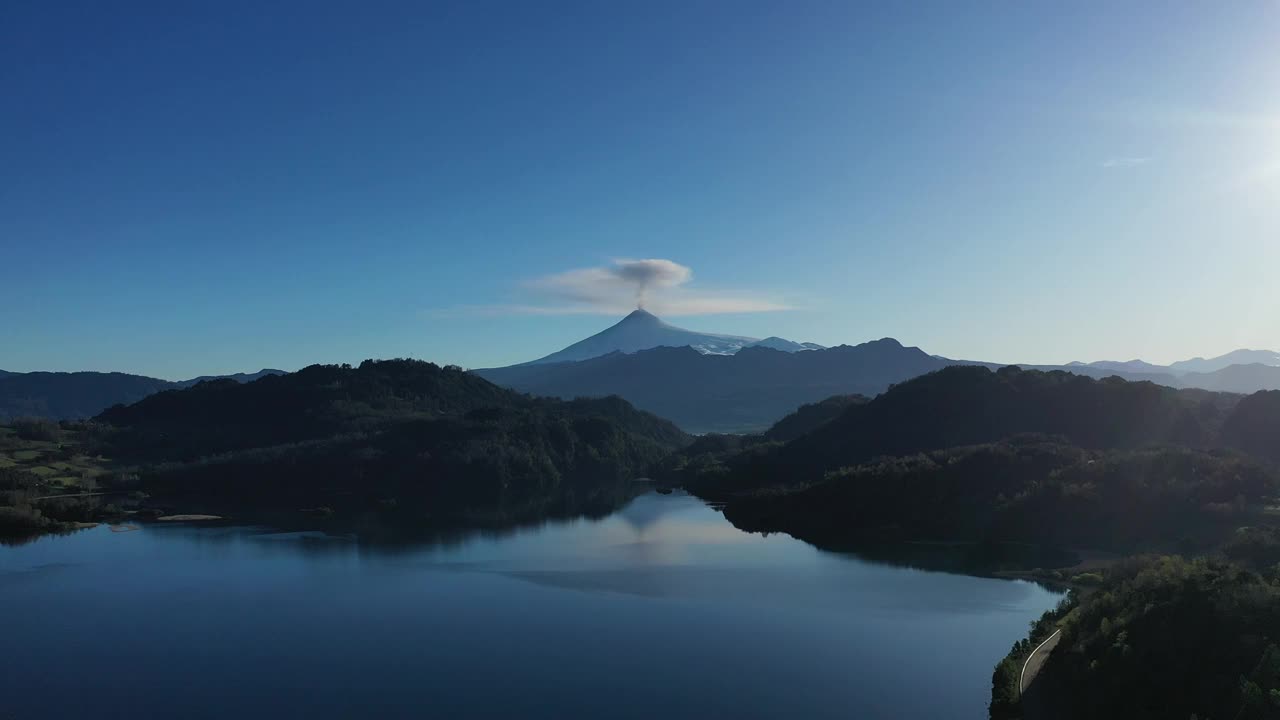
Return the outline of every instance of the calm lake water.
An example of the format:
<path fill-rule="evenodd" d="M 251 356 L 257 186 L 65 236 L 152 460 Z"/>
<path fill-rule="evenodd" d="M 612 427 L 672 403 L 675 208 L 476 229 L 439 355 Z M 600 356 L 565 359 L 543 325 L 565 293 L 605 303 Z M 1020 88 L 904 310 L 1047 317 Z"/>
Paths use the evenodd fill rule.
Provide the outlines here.
<path fill-rule="evenodd" d="M 746 535 L 694 498 L 646 495 L 605 519 L 558 522 L 501 536 L 477 536 L 447 546 L 371 547 L 347 540 L 253 528 L 154 526 L 118 534 L 102 528 L 0 549 L 0 611 L 5 649 L 0 654 L 0 719 L 19 720 L 73 717 L 295 718 L 984 718 L 994 664 L 1058 596 L 1036 585 L 893 567 L 820 551 L 790 537 Z"/>

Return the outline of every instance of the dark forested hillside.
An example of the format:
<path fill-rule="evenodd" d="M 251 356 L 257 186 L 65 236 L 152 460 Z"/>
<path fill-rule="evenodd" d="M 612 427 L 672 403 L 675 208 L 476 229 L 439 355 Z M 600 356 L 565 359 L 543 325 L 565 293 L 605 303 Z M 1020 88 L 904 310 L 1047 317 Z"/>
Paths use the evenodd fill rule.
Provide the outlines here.
<path fill-rule="evenodd" d="M 739 482 L 765 485 L 818 479 L 828 470 L 861 463 L 882 455 L 895 456 L 929 450 L 994 442 L 1017 434 L 1034 433 L 1061 436 L 1069 444 L 1092 449 L 1133 448 L 1153 443 L 1170 443 L 1193 447 L 1210 447 L 1234 399 L 1194 390 L 1177 390 L 1145 382 L 1129 382 L 1115 378 L 1097 380 L 1065 372 L 1024 371 L 1012 366 L 995 371 L 975 366 L 952 366 L 900 384 L 867 403 L 849 407 L 835 419 L 740 468 Z"/>
<path fill-rule="evenodd" d="M 1063 637 L 1040 673 L 1040 704 L 1057 708 L 1062 717 L 1136 720 L 1174 718 L 1274 719 L 1280 716 L 1280 591 L 1274 567 L 1247 567 L 1211 558 L 1152 557 L 1129 560 L 1108 570 L 1106 583 L 1057 622 Z M 992 717 L 1022 717 L 1015 706 L 1007 711 L 993 703 Z"/>
<path fill-rule="evenodd" d="M 97 419 L 111 428 L 105 443 L 117 459 L 135 464 L 146 490 L 166 496 L 197 496 L 253 502 L 259 506 L 299 507 L 305 504 L 385 507 L 392 502 L 404 513 L 437 518 L 464 513 L 536 513 L 557 505 L 584 503 L 596 496 L 613 494 L 688 438 L 675 425 L 638 410 L 618 398 L 560 401 L 531 398 L 498 387 L 461 369 L 397 359 L 351 366 L 312 366 L 287 376 L 266 377 L 250 384 L 218 381 L 158 394 L 132 406 L 111 408 Z"/>
<path fill-rule="evenodd" d="M 837 395 L 818 402 L 803 405 L 774 424 L 764 435 L 764 439 L 770 441 L 787 442 L 814 431 L 821 426 L 834 420 L 845 412 L 851 406 L 865 404 L 869 399 L 862 395 Z"/>
<path fill-rule="evenodd" d="M 459 415 L 474 409 L 528 404 L 525 398 L 472 375 L 426 362 L 406 361 L 365 362 L 360 366 L 313 365 L 290 375 L 266 377 L 246 385 L 230 380 L 206 381 L 190 388 L 163 391 L 132 405 L 111 407 L 97 419 L 125 429 L 115 443 L 131 456 L 182 460 L 250 447 L 258 447 L 376 429 L 389 421 Z"/>
<path fill-rule="evenodd" d="M 1242 399 L 1225 422 L 1222 433 L 1223 443 L 1280 463 L 1280 391 L 1268 391 L 1253 394 Z"/>
<path fill-rule="evenodd" d="M 813 484 L 735 496 L 726 507 L 726 516 L 743 530 L 782 531 L 830 548 L 887 540 L 935 540 L 991 543 L 1020 542 L 1056 547 L 1089 547 L 1115 551 L 1148 550 L 1203 550 L 1213 547 L 1236 528 L 1257 519 L 1280 488 L 1276 475 L 1259 463 L 1233 453 L 1212 453 L 1180 448 L 1089 451 L 1050 438 L 1025 436 L 993 444 L 963 447 L 880 460 L 842 469 Z"/>
<path fill-rule="evenodd" d="M 1036 542 L 1048 546 L 1163 550 L 1211 547 L 1230 531 L 1259 517 L 1280 491 L 1273 463 L 1280 422 L 1280 392 L 1243 397 L 1112 379 L 1096 380 L 1063 372 L 951 367 L 896 386 L 872 401 L 847 403 L 836 416 L 785 442 L 769 442 L 769 436 L 722 441 L 701 440 L 665 461 L 668 477 L 701 495 L 726 501 L 725 514 L 743 529 L 786 532 L 828 547 L 894 539 Z M 807 410 L 778 424 L 781 430 L 813 411 Z"/>

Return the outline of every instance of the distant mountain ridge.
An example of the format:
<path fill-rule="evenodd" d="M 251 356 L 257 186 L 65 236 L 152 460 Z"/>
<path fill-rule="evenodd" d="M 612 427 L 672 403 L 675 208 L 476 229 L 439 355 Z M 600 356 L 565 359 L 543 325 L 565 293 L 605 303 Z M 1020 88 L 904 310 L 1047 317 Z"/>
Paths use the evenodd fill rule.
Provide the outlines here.
<path fill-rule="evenodd" d="M 0 422 L 19 417 L 39 417 L 61 420 L 89 418 L 116 404 L 131 404 L 151 395 L 165 390 L 189 387 L 207 380 L 230 379 L 244 384 L 268 375 L 287 374 L 282 370 L 264 369 L 257 372 L 220 376 L 204 376 L 176 382 L 145 376 L 116 372 L 39 372 L 17 373 L 0 370 Z"/>
<path fill-rule="evenodd" d="M 1076 361 L 1068 363 L 1065 367 L 1089 367 L 1115 370 L 1127 372 L 1160 373 L 1179 375 L 1194 373 L 1213 373 L 1236 365 L 1261 365 L 1271 367 L 1280 367 L 1280 351 L 1239 349 L 1213 358 L 1198 357 L 1165 365 L 1159 365 L 1136 359 L 1125 361 L 1096 361 L 1087 363 Z"/>
<path fill-rule="evenodd" d="M 1066 364 L 1066 368 L 1098 368 L 1108 370 L 1118 370 L 1125 373 L 1158 373 L 1174 375 L 1183 375 L 1193 373 L 1215 373 L 1229 368 L 1234 365 L 1262 365 L 1268 368 L 1280 368 L 1280 352 L 1269 350 L 1233 350 L 1227 354 L 1214 357 L 1193 357 L 1189 360 L 1180 360 L 1168 365 L 1158 365 L 1142 360 L 1097 360 L 1092 363 L 1080 363 L 1079 360 Z"/>
<path fill-rule="evenodd" d="M 1275 367 L 1280 365 L 1280 352 L 1268 350 L 1260 350 L 1240 349 L 1212 358 L 1204 358 L 1198 357 L 1187 360 L 1171 363 L 1169 367 L 1176 372 L 1183 372 L 1210 373 L 1225 369 L 1233 365 L 1250 365 L 1257 364 Z"/>
<path fill-rule="evenodd" d="M 1154 373 L 1168 372 L 1168 367 L 1153 364 L 1137 359 L 1126 361 L 1097 361 L 1085 363 L 1079 361 L 1068 363 L 1066 367 L 1072 368 L 1077 367 L 1087 367 L 1121 371 L 1123 372 Z"/>
<path fill-rule="evenodd" d="M 775 336 L 771 336 L 753 343 L 747 347 L 765 347 L 786 352 L 798 352 L 808 350 L 814 350 L 825 349 L 824 347 L 815 343 L 807 342 L 802 343 Z"/>
<path fill-rule="evenodd" d="M 855 346 L 824 348 L 773 337 L 757 341 L 733 337 L 742 346 L 709 348 L 704 338 L 729 338 L 676 329 L 644 311 L 636 311 L 608 330 L 534 362 L 502 368 L 480 369 L 474 372 L 498 384 L 525 392 L 564 398 L 617 395 L 692 432 L 759 432 L 800 406 L 838 395 L 861 394 L 872 398 L 895 384 L 952 365 L 980 366 L 995 370 L 1011 364 L 960 360 L 933 355 L 887 338 Z M 1208 360 L 1202 359 L 1162 366 L 1140 360 L 1044 365 L 1016 364 L 1025 369 L 1048 371 L 1061 370 L 1096 379 L 1115 376 L 1130 381 L 1144 381 L 1175 388 L 1194 388 L 1239 393 L 1280 388 L 1280 354 L 1245 349 Z M 1230 359 L 1273 358 L 1277 364 L 1229 364 Z M 1173 368 L 1210 367 L 1229 363 L 1211 372 L 1178 371 Z M 580 360 L 562 359 L 606 351 Z M 651 343 L 658 345 L 645 349 L 629 349 Z"/>
<path fill-rule="evenodd" d="M 729 355 L 751 347 L 763 347 L 786 352 L 796 352 L 827 349 L 821 345 L 810 342 L 798 342 L 776 336 L 759 339 L 743 336 L 692 331 L 672 325 L 643 309 L 637 309 L 609 328 L 554 353 L 523 364 L 527 365 L 582 361 L 616 352 L 629 354 L 658 347 L 690 347 L 702 354 Z M 1280 368 L 1280 351 L 1240 349 L 1212 358 L 1199 357 L 1161 365 L 1138 359 L 1127 360 L 1073 361 L 1064 365 L 976 362 L 961 364 L 981 364 L 995 369 L 1009 364 L 1046 369 L 1066 368 L 1095 378 L 1095 371 L 1112 371 L 1160 382 L 1162 375 L 1184 375 L 1194 373 L 1214 373 L 1236 365 L 1260 365 Z M 949 361 L 944 356 L 934 356 Z"/>
<path fill-rule="evenodd" d="M 500 385 L 523 392 L 567 399 L 615 395 L 694 432 L 760 432 L 799 407 L 839 395 L 876 396 L 895 384 L 952 365 L 980 366 L 995 370 L 1012 364 L 933 356 L 890 338 L 849 346 L 826 347 L 772 336 L 763 339 L 692 331 L 666 323 L 646 310 L 636 310 L 605 330 L 537 360 L 502 368 L 477 369 L 473 372 Z M 267 369 L 254 373 L 199 377 L 177 382 L 121 373 L 11 373 L 0 370 L 0 421 L 25 415 L 64 419 L 90 417 L 115 404 L 130 404 L 159 391 L 192 386 L 204 380 L 230 379 L 245 383 L 282 371 Z M 1147 381 L 1174 388 L 1192 388 L 1246 394 L 1261 390 L 1280 390 L 1280 353 L 1262 350 L 1237 350 L 1211 359 L 1195 358 L 1162 366 L 1140 360 L 1077 362 L 1061 365 L 1014 364 L 1028 370 L 1061 370 L 1096 379 L 1116 376 L 1128 381 Z"/>
<path fill-rule="evenodd" d="M 266 376 L 273 375 L 283 375 L 288 374 L 286 371 L 275 369 L 266 368 L 253 373 L 237 373 L 225 375 L 212 375 L 200 376 L 187 380 L 174 382 L 176 386 L 183 387 L 189 387 L 205 381 L 230 379 L 242 383 L 252 382 Z"/>
<path fill-rule="evenodd" d="M 473 371 L 494 383 L 532 394 L 566 398 L 617 395 L 692 432 L 730 432 L 762 430 L 803 404 L 820 402 L 834 395 L 862 394 L 873 397 L 894 384 L 955 363 L 887 338 L 867 343 L 791 353 L 764 347 L 747 347 L 731 355 L 702 354 L 688 347 L 660 347 L 628 354 L 619 352 L 578 362 L 521 365 Z"/>

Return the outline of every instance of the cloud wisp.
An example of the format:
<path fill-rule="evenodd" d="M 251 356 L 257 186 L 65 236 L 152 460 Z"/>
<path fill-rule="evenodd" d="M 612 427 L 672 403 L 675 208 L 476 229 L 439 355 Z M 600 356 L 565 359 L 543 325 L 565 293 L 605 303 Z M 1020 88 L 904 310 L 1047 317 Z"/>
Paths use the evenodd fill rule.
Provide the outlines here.
<path fill-rule="evenodd" d="M 573 315 L 581 314 L 620 315 L 641 308 L 662 316 L 771 312 L 793 309 L 789 305 L 776 299 L 748 293 L 690 287 L 693 276 L 691 268 L 666 259 L 623 259 L 615 259 L 610 265 L 576 269 L 537 278 L 522 283 L 520 290 L 526 302 L 456 308 L 452 312 L 483 315 Z"/>
<path fill-rule="evenodd" d="M 1127 168 L 1131 168 L 1147 164 L 1151 161 L 1151 157 L 1113 157 L 1105 160 L 1101 163 L 1101 167 L 1110 169 Z"/>

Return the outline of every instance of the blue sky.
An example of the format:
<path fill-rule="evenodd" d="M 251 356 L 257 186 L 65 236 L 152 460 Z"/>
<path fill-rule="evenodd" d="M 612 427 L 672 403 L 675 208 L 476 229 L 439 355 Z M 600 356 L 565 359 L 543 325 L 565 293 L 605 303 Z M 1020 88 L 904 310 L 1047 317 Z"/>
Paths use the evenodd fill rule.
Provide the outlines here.
<path fill-rule="evenodd" d="M 718 298 L 717 312 L 672 319 L 694 329 L 839 344 L 890 336 L 947 356 L 1023 362 L 1134 358 L 1160 362 L 1243 347 L 1280 348 L 1280 2 L 885 3 L 735 2 L 614 3 L 7 3 L 0 18 L 0 369 L 123 370 L 167 378 L 402 355 L 482 367 L 536 358 L 608 325 L 613 319 L 546 290 L 567 272 L 609 267 L 617 258 L 666 258 L 692 270 L 692 279 L 652 295 L 680 312 L 708 308 L 682 300 Z"/>

